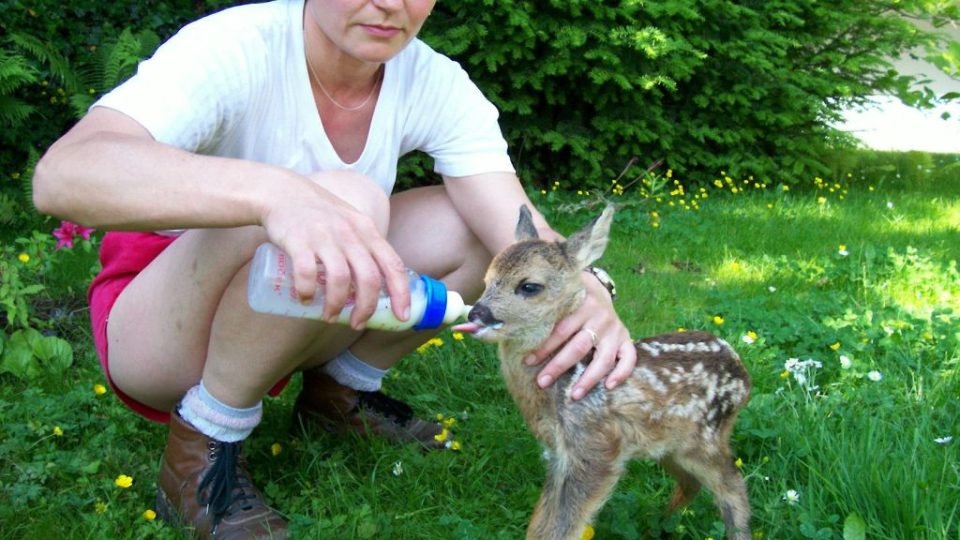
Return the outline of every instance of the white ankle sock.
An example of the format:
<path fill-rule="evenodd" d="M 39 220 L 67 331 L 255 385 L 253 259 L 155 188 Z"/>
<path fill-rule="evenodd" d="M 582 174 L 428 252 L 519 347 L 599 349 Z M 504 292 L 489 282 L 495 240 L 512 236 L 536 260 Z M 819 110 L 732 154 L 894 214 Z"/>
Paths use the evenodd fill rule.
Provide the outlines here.
<path fill-rule="evenodd" d="M 209 393 L 201 380 L 199 384 L 189 390 L 181 402 L 179 410 L 181 416 L 203 434 L 222 442 L 237 442 L 245 439 L 260 422 L 262 417 L 262 402 L 258 403 L 253 407 L 240 409 L 229 406 L 223 403 Z"/>
<path fill-rule="evenodd" d="M 370 365 L 353 355 L 350 351 L 346 350 L 323 366 L 322 370 L 341 384 L 357 390 L 370 392 L 380 390 L 383 377 L 390 371 L 380 369 Z"/>

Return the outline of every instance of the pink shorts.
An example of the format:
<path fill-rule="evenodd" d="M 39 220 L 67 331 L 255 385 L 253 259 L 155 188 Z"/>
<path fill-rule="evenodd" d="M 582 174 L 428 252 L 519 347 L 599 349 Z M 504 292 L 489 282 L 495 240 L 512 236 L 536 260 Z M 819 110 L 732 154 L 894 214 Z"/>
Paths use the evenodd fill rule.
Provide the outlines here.
<path fill-rule="evenodd" d="M 169 412 L 155 409 L 137 401 L 117 388 L 109 374 L 107 326 L 110 311 L 119 296 L 126 286 L 166 248 L 177 238 L 175 237 L 139 232 L 107 232 L 103 239 L 99 254 L 102 270 L 92 281 L 88 293 L 94 342 L 101 366 L 112 389 L 125 404 L 136 412 L 153 421 L 167 423 L 170 418 Z M 289 381 L 289 377 L 285 377 L 270 390 L 270 395 L 275 396 L 279 394 Z"/>

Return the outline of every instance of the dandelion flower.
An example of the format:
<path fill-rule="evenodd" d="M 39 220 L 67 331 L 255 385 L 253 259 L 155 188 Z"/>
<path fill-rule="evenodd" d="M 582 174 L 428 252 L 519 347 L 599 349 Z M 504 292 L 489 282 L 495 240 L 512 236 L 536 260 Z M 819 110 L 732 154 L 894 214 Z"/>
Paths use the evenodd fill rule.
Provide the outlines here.
<path fill-rule="evenodd" d="M 453 332 L 452 334 L 452 338 L 456 341 L 461 341 L 465 338 L 464 337 L 463 333 L 459 332 Z"/>
<path fill-rule="evenodd" d="M 783 370 L 785 371 L 781 372 L 780 377 L 782 379 L 786 379 L 790 377 L 790 371 L 788 370 Z"/>
<path fill-rule="evenodd" d="M 752 344 L 756 342 L 758 338 L 757 333 L 751 330 L 744 334 L 741 339 L 744 343 L 748 344 Z"/>
<path fill-rule="evenodd" d="M 434 436 L 434 439 L 439 442 L 443 442 L 447 440 L 450 434 L 448 429 L 444 428 L 440 433 Z"/>
<path fill-rule="evenodd" d="M 445 443 L 445 448 L 455 451 L 457 451 L 461 450 L 462 446 L 460 442 L 455 440 L 450 440 Z"/>
<path fill-rule="evenodd" d="M 58 437 L 62 437 L 64 433 L 60 426 L 58 425 L 53 428 L 53 434 Z"/>
<path fill-rule="evenodd" d="M 882 375 L 879 371 L 875 370 L 871 370 L 867 375 L 868 379 L 872 381 L 877 382 L 881 380 L 882 379 Z"/>
<path fill-rule="evenodd" d="M 270 447 L 271 455 L 275 457 L 279 455 L 282 451 L 282 447 L 280 443 L 279 443 L 274 442 Z"/>
<path fill-rule="evenodd" d="M 715 315 L 712 319 L 712 322 L 716 325 L 723 325 L 725 321 L 723 317 L 719 315 Z"/>
<path fill-rule="evenodd" d="M 953 438 L 952 436 L 944 436 L 946 437 L 942 437 L 936 438 L 935 437 L 934 442 L 938 444 L 944 445 L 949 443 L 952 442 Z"/>
<path fill-rule="evenodd" d="M 843 369 L 848 369 L 852 366 L 852 362 L 850 358 L 849 357 L 845 355 L 841 355 L 839 358 L 840 364 Z"/>
<path fill-rule="evenodd" d="M 445 419 L 442 423 L 444 428 L 452 428 L 456 423 L 456 418 L 451 416 L 451 417 Z"/>
<path fill-rule="evenodd" d="M 742 469 L 744 464 L 742 459 L 741 458 L 737 458 L 734 464 L 736 468 L 741 469 Z"/>
<path fill-rule="evenodd" d="M 94 394 L 98 396 L 105 394 L 107 391 L 104 385 L 100 384 L 95 384 L 93 388 Z"/>
<path fill-rule="evenodd" d="M 817 198 L 817 202 L 819 205 L 823 205 L 825 204 L 827 200 L 825 197 L 821 196 Z"/>
<path fill-rule="evenodd" d="M 834 343 L 829 346 L 831 350 L 836 351 L 840 349 L 841 348 L 841 344 L 839 341 Z"/>
<path fill-rule="evenodd" d="M 125 489 L 130 488 L 133 484 L 133 478 L 127 475 L 121 474 L 115 480 L 115 485 L 121 489 Z"/>
<path fill-rule="evenodd" d="M 791 489 L 786 491 L 785 496 L 784 494 L 783 499 L 787 504 L 792 506 L 797 504 L 800 498 L 800 494 L 795 490 Z"/>
<path fill-rule="evenodd" d="M 22 263 L 27 264 L 30 260 L 30 256 L 26 253 L 20 253 L 18 256 L 18 260 Z"/>
<path fill-rule="evenodd" d="M 595 535 L 595 531 L 592 526 L 588 524 L 584 530 L 580 540 L 592 540 Z"/>
<path fill-rule="evenodd" d="M 153 521 L 156 519 L 157 515 L 155 511 L 151 509 L 147 509 L 142 514 L 144 519 L 148 521 Z"/>
<path fill-rule="evenodd" d="M 403 474 L 403 466 L 401 461 L 398 461 L 394 463 L 392 470 L 392 474 L 395 476 L 399 476 Z"/>

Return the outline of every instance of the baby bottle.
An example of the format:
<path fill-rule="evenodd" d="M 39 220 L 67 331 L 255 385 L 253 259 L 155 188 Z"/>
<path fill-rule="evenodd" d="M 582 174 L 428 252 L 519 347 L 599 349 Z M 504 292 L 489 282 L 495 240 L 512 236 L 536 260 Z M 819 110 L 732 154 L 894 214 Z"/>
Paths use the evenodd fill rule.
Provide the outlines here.
<path fill-rule="evenodd" d="M 287 254 L 273 244 L 266 243 L 258 247 L 252 260 L 248 282 L 248 301 L 252 309 L 257 312 L 305 318 L 321 319 L 324 307 L 324 298 L 320 289 L 308 304 L 301 303 L 293 286 L 292 262 Z M 381 288 L 375 312 L 367 322 L 367 328 L 396 331 L 411 329 L 418 330 L 436 328 L 465 316 L 469 310 L 459 293 L 447 290 L 442 282 L 407 269 L 411 302 L 409 319 L 405 321 L 397 319 L 392 310 L 390 298 L 385 288 Z M 355 304 L 352 293 L 338 318 L 339 323 L 348 324 Z M 326 283 L 322 265 L 317 278 L 318 286 Z"/>

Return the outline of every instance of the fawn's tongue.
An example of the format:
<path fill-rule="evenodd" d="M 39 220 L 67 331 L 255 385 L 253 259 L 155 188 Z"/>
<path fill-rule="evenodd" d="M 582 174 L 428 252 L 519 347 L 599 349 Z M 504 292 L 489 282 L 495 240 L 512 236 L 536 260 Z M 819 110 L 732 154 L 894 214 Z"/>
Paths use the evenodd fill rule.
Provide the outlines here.
<path fill-rule="evenodd" d="M 468 322 L 456 325 L 451 327 L 451 330 L 464 333 L 471 334 L 475 333 L 480 329 L 480 325 L 474 322 Z"/>

